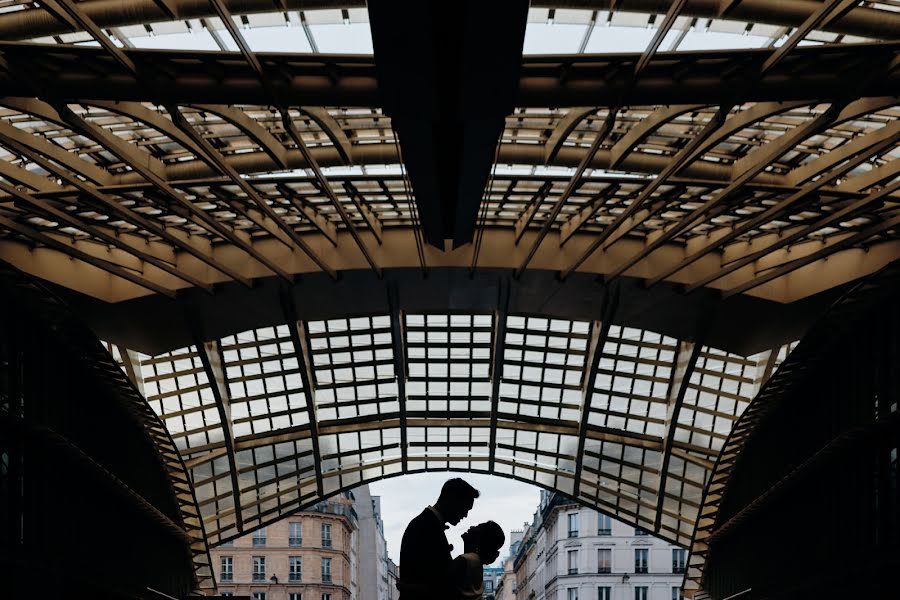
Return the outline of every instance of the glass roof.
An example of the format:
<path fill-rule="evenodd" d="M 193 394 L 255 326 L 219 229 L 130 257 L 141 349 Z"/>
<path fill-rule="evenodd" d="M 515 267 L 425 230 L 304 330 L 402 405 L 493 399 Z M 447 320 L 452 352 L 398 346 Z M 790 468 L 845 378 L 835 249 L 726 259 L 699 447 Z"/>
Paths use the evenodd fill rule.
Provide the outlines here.
<path fill-rule="evenodd" d="M 790 346 L 746 358 L 640 329 L 532 315 L 450 314 L 401 314 L 398 330 L 389 315 L 369 315 L 264 327 L 154 356 L 116 351 L 117 361 L 133 360 L 141 391 L 166 426 L 191 473 L 208 538 L 215 544 L 351 486 L 405 473 L 448 469 L 485 472 L 514 478 L 567 493 L 684 546 L 690 541 L 706 479 L 729 431 L 773 368 L 787 356 Z M 496 337 L 502 319 L 503 339 Z"/>

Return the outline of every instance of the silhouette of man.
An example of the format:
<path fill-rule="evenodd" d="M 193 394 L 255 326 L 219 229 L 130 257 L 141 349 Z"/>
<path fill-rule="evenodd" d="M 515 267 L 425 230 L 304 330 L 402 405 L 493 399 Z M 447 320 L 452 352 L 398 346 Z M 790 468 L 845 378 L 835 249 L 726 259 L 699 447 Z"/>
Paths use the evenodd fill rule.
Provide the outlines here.
<path fill-rule="evenodd" d="M 435 504 L 426 508 L 409 523 L 403 535 L 400 554 L 400 579 L 397 586 L 401 593 L 401 600 L 452 600 L 454 594 L 450 579 L 452 560 L 450 546 L 445 535 L 446 523 L 456 525 L 469 513 L 480 493 L 460 477 L 446 481 Z"/>

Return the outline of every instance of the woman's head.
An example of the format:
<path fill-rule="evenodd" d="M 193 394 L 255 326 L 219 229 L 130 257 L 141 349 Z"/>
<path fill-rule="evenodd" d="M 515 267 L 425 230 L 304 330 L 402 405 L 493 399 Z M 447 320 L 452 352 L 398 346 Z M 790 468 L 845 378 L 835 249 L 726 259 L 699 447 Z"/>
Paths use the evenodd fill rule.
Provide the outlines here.
<path fill-rule="evenodd" d="M 501 527 L 495 521 L 489 521 L 470 527 L 462 536 L 465 547 L 465 552 L 474 552 L 478 553 L 482 563 L 486 565 L 494 562 L 499 556 L 499 552 L 505 542 L 505 535 Z"/>

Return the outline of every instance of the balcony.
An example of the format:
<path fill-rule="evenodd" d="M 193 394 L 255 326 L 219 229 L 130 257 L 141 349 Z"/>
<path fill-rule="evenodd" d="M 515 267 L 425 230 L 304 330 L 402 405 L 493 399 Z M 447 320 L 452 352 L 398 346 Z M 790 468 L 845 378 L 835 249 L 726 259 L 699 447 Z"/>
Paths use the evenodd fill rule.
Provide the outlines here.
<path fill-rule="evenodd" d="M 255 582 L 262 582 L 266 581 L 265 573 L 261 573 L 255 572 L 252 575 L 252 581 Z"/>
<path fill-rule="evenodd" d="M 354 509 L 349 506 L 332 502 L 320 502 L 303 510 L 309 512 L 315 512 L 327 514 L 332 514 L 345 517 L 353 523 L 357 523 L 357 515 Z"/>
<path fill-rule="evenodd" d="M 648 573 L 648 567 L 645 565 L 636 565 L 635 567 L 635 571 L 633 571 L 637 574 L 644 574 Z"/>
<path fill-rule="evenodd" d="M 296 537 L 290 537 L 289 540 L 289 546 L 293 547 L 297 547 L 302 546 L 302 538 Z"/>
<path fill-rule="evenodd" d="M 686 567 L 682 565 L 673 565 L 672 572 L 672 573 L 679 574 L 684 574 L 686 571 Z"/>
<path fill-rule="evenodd" d="M 297 582 L 301 581 L 301 573 L 297 572 L 293 572 L 289 573 L 289 581 L 292 582 Z"/>
<path fill-rule="evenodd" d="M 252 546 L 256 547 L 265 546 L 266 546 L 266 538 L 260 538 L 254 537 L 252 541 Z"/>
<path fill-rule="evenodd" d="M 331 574 L 323 574 L 322 577 L 322 583 L 328 583 L 328 584 L 332 583 L 332 579 Z"/>
<path fill-rule="evenodd" d="M 332 540 L 329 538 L 323 538 L 321 541 L 321 546 L 324 548 L 331 548 L 332 546 Z"/>
<path fill-rule="evenodd" d="M 609 566 L 599 566 L 597 572 L 599 574 L 610 574 L 611 572 L 611 567 Z"/>
<path fill-rule="evenodd" d="M 568 533 L 568 537 L 570 538 L 574 538 L 578 537 L 579 533 L 579 531 L 577 530 L 569 530 Z"/>
<path fill-rule="evenodd" d="M 611 536 L 612 533 L 611 528 L 600 528 L 602 529 L 598 529 L 598 531 L 597 535 L 600 536 Z"/>
<path fill-rule="evenodd" d="M 574 575 L 578 574 L 578 569 L 577 567 L 575 568 L 570 567 L 568 570 L 568 574 L 570 575 Z"/>
<path fill-rule="evenodd" d="M 220 574 L 219 581 L 222 582 L 232 582 L 233 580 L 233 573 L 227 572 L 228 573 L 224 572 Z"/>

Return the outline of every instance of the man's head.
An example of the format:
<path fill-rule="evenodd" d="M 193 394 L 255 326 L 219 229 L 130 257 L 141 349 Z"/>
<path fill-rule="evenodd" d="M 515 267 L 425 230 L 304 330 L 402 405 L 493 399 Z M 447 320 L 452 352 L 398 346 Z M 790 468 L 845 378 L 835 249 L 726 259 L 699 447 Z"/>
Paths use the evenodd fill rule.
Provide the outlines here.
<path fill-rule="evenodd" d="M 480 496 L 479 492 L 461 478 L 454 478 L 445 482 L 435 506 L 447 522 L 456 526 L 461 520 L 467 516 L 474 504 L 474 500 Z"/>

